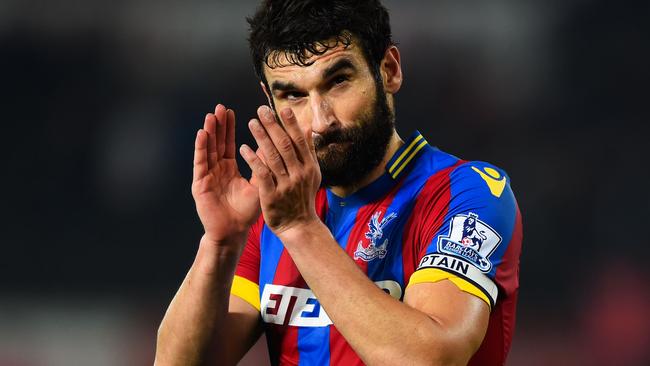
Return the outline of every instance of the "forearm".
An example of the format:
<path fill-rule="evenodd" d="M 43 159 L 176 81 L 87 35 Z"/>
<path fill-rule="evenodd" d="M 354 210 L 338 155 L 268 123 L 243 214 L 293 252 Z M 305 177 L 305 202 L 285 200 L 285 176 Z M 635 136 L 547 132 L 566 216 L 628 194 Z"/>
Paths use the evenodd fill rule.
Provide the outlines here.
<path fill-rule="evenodd" d="M 365 363 L 373 365 L 380 364 L 449 364 L 452 360 L 449 356 L 452 340 L 443 323 L 391 297 L 379 288 L 368 278 L 339 246 L 324 225 L 313 225 L 307 230 L 297 230 L 281 237 L 283 242 L 304 278 L 340 332 Z"/>
<path fill-rule="evenodd" d="M 240 253 L 241 243 L 234 243 L 224 246 L 220 246 L 202 239 L 195 261 L 171 303 L 162 321 L 158 333 L 156 356 L 156 365 L 199 365 L 208 364 L 210 355 L 215 353 L 213 348 L 225 329 L 220 327 L 228 313 L 230 290 L 236 266 Z M 244 241 L 243 237 L 237 240 Z"/>

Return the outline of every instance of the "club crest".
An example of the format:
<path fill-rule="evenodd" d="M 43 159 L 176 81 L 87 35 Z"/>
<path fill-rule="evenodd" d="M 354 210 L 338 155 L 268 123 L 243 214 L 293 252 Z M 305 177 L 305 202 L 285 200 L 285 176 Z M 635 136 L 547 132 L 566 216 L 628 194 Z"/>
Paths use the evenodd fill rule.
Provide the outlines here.
<path fill-rule="evenodd" d="M 438 248 L 440 252 L 450 254 L 468 261 L 485 273 L 491 271 L 492 265 L 488 258 L 502 241 L 502 239 L 496 231 L 486 224 L 478 219 L 478 215 L 470 212 L 468 215 L 457 215 L 452 218 L 450 225 L 450 231 L 448 236 L 440 236 L 438 240 Z"/>
<path fill-rule="evenodd" d="M 383 239 L 384 231 L 383 231 L 387 224 L 397 217 L 397 214 L 393 212 L 386 216 L 379 222 L 379 218 L 382 212 L 377 210 L 373 215 L 368 223 L 369 231 L 365 233 L 365 237 L 370 240 L 368 246 L 364 248 L 362 244 L 363 240 L 360 240 L 354 253 L 354 259 L 360 259 L 367 262 L 377 258 L 383 259 L 386 256 L 387 252 L 386 248 L 388 243 L 388 239 Z"/>

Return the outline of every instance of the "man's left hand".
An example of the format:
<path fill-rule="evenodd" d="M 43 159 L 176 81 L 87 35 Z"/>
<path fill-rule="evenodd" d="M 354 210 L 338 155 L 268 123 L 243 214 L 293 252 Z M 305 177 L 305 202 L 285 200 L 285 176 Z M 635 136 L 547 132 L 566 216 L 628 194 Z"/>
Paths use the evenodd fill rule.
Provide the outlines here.
<path fill-rule="evenodd" d="M 284 129 L 268 106 L 263 106 L 257 109 L 259 120 L 253 118 L 249 123 L 249 128 L 259 147 L 257 154 L 247 145 L 241 145 L 240 153 L 250 167 L 258 183 L 262 211 L 267 225 L 278 236 L 289 229 L 321 222 L 315 210 L 315 196 L 320 186 L 321 175 L 310 130 L 301 131 L 295 116 L 290 108 L 283 109 L 280 114 L 284 123 Z"/>

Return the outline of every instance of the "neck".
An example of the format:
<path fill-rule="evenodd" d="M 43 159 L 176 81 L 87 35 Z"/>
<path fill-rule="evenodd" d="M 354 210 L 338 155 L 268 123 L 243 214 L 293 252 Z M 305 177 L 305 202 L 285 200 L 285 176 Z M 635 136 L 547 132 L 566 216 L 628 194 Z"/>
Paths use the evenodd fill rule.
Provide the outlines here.
<path fill-rule="evenodd" d="M 330 186 L 331 192 L 340 197 L 346 197 L 354 193 L 360 189 L 368 185 L 384 174 L 386 165 L 391 158 L 395 153 L 404 143 L 396 131 L 394 131 L 382 160 L 367 176 L 355 184 L 348 186 Z"/>

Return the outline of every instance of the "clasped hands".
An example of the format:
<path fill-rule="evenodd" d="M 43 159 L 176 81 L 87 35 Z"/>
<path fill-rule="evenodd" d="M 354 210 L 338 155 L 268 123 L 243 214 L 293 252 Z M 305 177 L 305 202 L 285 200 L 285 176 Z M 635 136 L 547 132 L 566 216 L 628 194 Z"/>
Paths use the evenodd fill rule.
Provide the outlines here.
<path fill-rule="evenodd" d="M 259 119 L 251 119 L 249 127 L 259 147 L 256 152 L 246 145 L 241 146 L 240 153 L 252 170 L 252 176 L 249 181 L 241 176 L 235 158 L 235 113 L 222 105 L 218 105 L 214 112 L 206 115 L 204 125 L 196 134 L 192 193 L 198 213 L 205 230 L 204 239 L 221 246 L 229 246 L 243 237 L 262 211 L 267 226 L 278 236 L 292 228 L 297 228 L 321 223 L 315 211 L 315 196 L 320 184 L 321 176 L 310 129 L 301 130 L 293 112 L 288 108 L 281 111 L 282 125 L 268 106 L 258 108 Z"/>
<path fill-rule="evenodd" d="M 320 222 L 315 209 L 315 196 L 321 181 L 321 174 L 316 155 L 311 128 L 302 131 L 295 116 L 290 108 L 283 109 L 280 113 L 283 124 L 279 123 L 269 106 L 260 106 L 257 111 L 259 119 L 252 119 L 248 126 L 259 148 L 256 153 L 246 144 L 241 146 L 240 153 L 251 169 L 259 190 L 260 203 L 266 224 L 278 235 L 297 225 Z"/>

